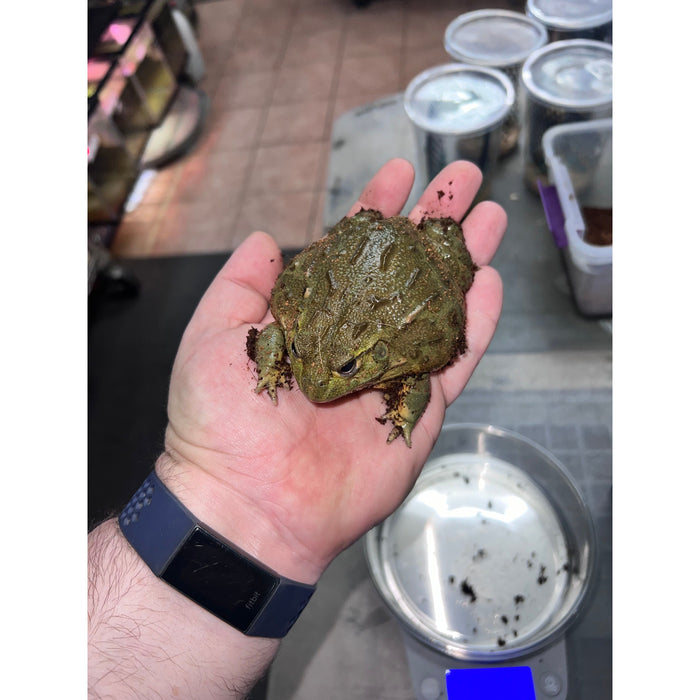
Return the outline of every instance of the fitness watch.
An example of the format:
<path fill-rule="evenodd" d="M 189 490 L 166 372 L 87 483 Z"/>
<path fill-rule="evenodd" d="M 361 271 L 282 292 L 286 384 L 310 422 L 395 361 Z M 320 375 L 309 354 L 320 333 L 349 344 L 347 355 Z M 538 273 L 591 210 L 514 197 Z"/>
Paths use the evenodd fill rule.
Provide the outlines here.
<path fill-rule="evenodd" d="M 313 594 L 316 586 L 293 581 L 281 576 L 210 529 L 184 507 L 152 471 L 119 516 L 119 525 L 125 537 L 154 574 L 199 605 L 248 636 L 280 638 L 285 636 Z"/>

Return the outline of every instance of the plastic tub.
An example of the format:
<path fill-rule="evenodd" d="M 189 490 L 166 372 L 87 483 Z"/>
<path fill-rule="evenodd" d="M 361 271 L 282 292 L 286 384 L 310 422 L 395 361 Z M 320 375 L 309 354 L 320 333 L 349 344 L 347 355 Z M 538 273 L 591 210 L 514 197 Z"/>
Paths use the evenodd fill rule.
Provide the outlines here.
<path fill-rule="evenodd" d="M 522 67 L 522 80 L 526 96 L 524 145 L 525 155 L 525 167 L 524 178 L 527 185 L 536 193 L 538 178 L 546 177 L 547 171 L 542 144 L 543 135 L 549 128 L 561 124 L 607 118 L 612 116 L 612 47 L 605 43 L 581 38 L 549 44 L 531 54 Z"/>
<path fill-rule="evenodd" d="M 612 312 L 612 118 L 576 124 L 562 125 L 551 128 L 544 135 L 543 144 L 550 180 L 557 193 L 563 221 L 563 233 L 552 230 L 563 249 L 565 264 L 576 303 L 582 314 L 590 316 L 609 316 Z M 547 215 L 551 226 L 551 209 Z M 601 220 L 605 221 L 605 227 L 600 226 Z"/>
<path fill-rule="evenodd" d="M 576 38 L 584 38 L 612 43 L 612 0 L 528 0 L 526 7 L 527 14 L 541 22 L 547 27 L 551 42 Z"/>
<path fill-rule="evenodd" d="M 415 129 L 419 156 L 428 179 L 432 179 L 448 163 L 461 159 L 472 161 L 482 170 L 483 179 L 477 200 L 488 196 L 492 168 L 499 156 L 503 124 L 514 103 L 515 93 L 511 80 L 502 71 L 456 63 L 431 68 L 419 74 L 409 83 L 404 95 L 404 108 Z"/>
<path fill-rule="evenodd" d="M 513 83 L 516 93 L 514 106 L 504 123 L 501 148 L 501 154 L 510 153 L 516 146 L 520 130 L 519 87 L 520 71 L 525 60 L 533 51 L 545 45 L 548 40 L 547 30 L 543 24 L 525 14 L 506 10 L 486 9 L 464 13 L 453 20 L 447 27 L 444 37 L 444 46 L 447 52 L 454 60 L 470 65 L 493 68 L 503 71 Z"/>

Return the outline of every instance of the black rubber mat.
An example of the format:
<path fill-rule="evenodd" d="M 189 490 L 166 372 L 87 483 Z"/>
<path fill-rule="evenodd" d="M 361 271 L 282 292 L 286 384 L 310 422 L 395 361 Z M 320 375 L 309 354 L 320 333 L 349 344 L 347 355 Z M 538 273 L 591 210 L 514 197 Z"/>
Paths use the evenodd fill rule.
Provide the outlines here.
<path fill-rule="evenodd" d="M 200 298 L 229 255 L 215 254 L 163 258 L 133 259 L 124 262 L 124 268 L 140 283 L 136 297 L 123 294 L 121 285 L 102 284 L 89 298 L 88 363 L 88 525 L 92 526 L 117 512 L 128 500 L 152 467 L 155 459 L 161 452 L 166 421 L 166 406 L 169 377 L 181 336 Z"/>

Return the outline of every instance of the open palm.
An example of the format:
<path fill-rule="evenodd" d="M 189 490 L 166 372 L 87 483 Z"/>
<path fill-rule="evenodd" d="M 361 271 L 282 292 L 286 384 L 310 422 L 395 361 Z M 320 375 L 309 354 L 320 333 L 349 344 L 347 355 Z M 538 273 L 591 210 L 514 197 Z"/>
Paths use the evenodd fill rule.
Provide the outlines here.
<path fill-rule="evenodd" d="M 449 367 L 431 376 L 431 400 L 414 430 L 410 450 L 401 439 L 387 445 L 388 428 L 374 420 L 383 413 L 382 392 L 367 390 L 327 404 L 313 404 L 297 389 L 280 391 L 276 407 L 265 393 L 255 394 L 256 372 L 246 353 L 246 336 L 251 325 L 261 328 L 272 320 L 268 305 L 271 289 L 282 268 L 281 252 L 271 236 L 256 231 L 237 249 L 207 290 L 186 330 L 175 361 L 169 394 L 166 454 L 158 468 L 185 502 L 189 486 L 196 482 L 200 503 L 190 503 L 191 510 L 206 505 L 211 525 L 278 570 L 296 578 L 316 578 L 335 555 L 396 508 L 413 485 L 439 433 L 446 408 L 462 390 L 493 336 L 502 305 L 502 286 L 498 274 L 488 266 L 506 228 L 506 215 L 500 206 L 485 201 L 473 208 L 462 224 L 467 246 L 479 268 L 467 297 L 467 352 Z M 450 216 L 459 221 L 465 215 L 482 179 L 477 167 L 467 162 L 455 162 L 443 170 L 428 187 L 409 216 L 415 223 L 425 216 Z M 370 181 L 349 215 L 363 208 L 379 209 L 385 217 L 399 214 L 410 192 L 414 175 L 410 163 L 397 159 L 388 162 Z"/>

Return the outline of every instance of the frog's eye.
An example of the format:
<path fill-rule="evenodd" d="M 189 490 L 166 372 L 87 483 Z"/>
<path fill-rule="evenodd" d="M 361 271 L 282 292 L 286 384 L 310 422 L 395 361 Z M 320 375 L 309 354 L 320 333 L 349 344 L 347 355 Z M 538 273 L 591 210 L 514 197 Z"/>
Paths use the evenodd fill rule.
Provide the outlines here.
<path fill-rule="evenodd" d="M 354 358 L 347 362 L 338 369 L 338 374 L 344 377 L 350 377 L 354 376 L 357 372 L 359 368 L 359 364 L 355 358 Z"/>
<path fill-rule="evenodd" d="M 290 351 L 293 356 L 297 359 L 300 357 L 294 341 L 293 340 L 290 347 Z"/>

